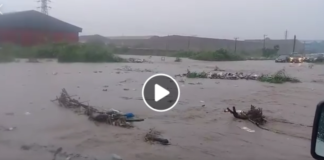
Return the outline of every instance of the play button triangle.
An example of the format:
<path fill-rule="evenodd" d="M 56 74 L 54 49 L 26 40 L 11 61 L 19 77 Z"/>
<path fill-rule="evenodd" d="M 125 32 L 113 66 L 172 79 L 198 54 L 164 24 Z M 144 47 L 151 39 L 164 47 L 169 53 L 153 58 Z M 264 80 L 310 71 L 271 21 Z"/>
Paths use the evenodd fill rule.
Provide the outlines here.
<path fill-rule="evenodd" d="M 155 84 L 154 87 L 154 98 L 155 102 L 157 102 L 170 94 L 170 92 L 161 86 L 157 84 Z"/>

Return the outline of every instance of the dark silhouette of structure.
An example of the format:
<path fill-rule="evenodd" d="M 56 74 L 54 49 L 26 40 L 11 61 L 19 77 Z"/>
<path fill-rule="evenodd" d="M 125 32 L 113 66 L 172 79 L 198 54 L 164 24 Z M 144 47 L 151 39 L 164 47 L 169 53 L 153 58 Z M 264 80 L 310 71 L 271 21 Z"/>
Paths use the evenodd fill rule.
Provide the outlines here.
<path fill-rule="evenodd" d="M 79 40 L 79 33 L 82 32 L 82 28 L 78 27 L 62 21 L 53 17 L 46 15 L 34 10 L 29 10 L 31 11 L 26 11 L 18 12 L 7 14 L 0 16 L 0 44 L 7 43 L 12 43 L 17 45 L 26 46 L 30 46 L 47 43 L 56 42 L 68 42 L 77 43 Z"/>
<path fill-rule="evenodd" d="M 44 15 L 48 15 L 48 9 L 52 8 L 47 4 L 50 4 L 48 3 L 52 1 L 49 0 L 39 0 L 38 2 L 42 3 L 41 4 L 41 6 L 37 8 L 40 8 L 41 9 L 41 13 L 46 14 Z"/>

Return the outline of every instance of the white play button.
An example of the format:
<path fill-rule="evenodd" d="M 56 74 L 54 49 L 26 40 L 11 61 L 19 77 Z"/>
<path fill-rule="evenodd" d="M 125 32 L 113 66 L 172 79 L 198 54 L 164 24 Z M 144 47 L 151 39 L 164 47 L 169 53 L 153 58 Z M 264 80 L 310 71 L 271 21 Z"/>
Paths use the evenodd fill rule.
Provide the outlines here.
<path fill-rule="evenodd" d="M 154 111 L 159 112 L 165 112 L 170 110 L 174 107 L 175 107 L 178 102 L 180 98 L 180 90 L 179 85 L 178 85 L 176 80 L 167 74 L 160 73 L 150 76 L 144 83 L 142 89 L 142 97 L 144 102 L 146 106 Z"/>
<path fill-rule="evenodd" d="M 157 102 L 170 94 L 170 92 L 164 88 L 157 84 L 155 84 L 154 87 L 154 98 L 155 102 Z"/>

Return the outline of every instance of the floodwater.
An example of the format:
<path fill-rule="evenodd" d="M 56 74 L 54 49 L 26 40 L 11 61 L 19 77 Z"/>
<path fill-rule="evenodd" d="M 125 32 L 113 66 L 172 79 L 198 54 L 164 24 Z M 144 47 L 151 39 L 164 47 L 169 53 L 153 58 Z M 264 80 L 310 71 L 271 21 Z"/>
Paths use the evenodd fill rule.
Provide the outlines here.
<path fill-rule="evenodd" d="M 86 64 L 82 63 L 60 64 L 55 62 L 27 63 L 23 62 L 17 63 L 0 64 L 0 98 L 1 102 L 0 117 L 0 151 L 1 159 L 12 160 L 51 160 L 56 149 L 62 146 L 63 150 L 56 160 L 65 160 L 69 155 L 74 156 L 73 160 L 80 159 L 88 159 L 109 160 L 112 154 L 118 154 L 125 160 L 196 160 L 200 159 L 207 160 L 223 159 L 230 160 L 257 160 L 261 159 L 270 160 L 311 160 L 310 147 L 311 127 L 317 103 L 323 99 L 324 84 L 320 82 L 324 77 L 324 66 L 317 65 L 310 69 L 307 64 L 278 64 L 271 61 L 213 62 L 205 62 L 183 59 L 181 63 L 174 62 L 174 58 L 167 57 L 165 62 L 161 61 L 159 57 L 152 57 L 153 64 L 144 63 L 140 64 Z M 164 73 L 172 75 L 183 73 L 188 69 L 192 71 L 211 71 L 216 65 L 224 70 L 263 73 L 272 73 L 284 68 L 289 75 L 299 78 L 303 83 L 270 84 L 254 81 L 236 80 L 186 79 L 184 83 L 179 83 L 181 90 L 181 96 L 178 105 L 173 109 L 164 113 L 158 113 L 147 108 L 141 98 L 141 86 L 147 78 L 155 73 Z M 135 129 L 127 129 L 106 125 L 96 125 L 84 116 L 77 114 L 50 101 L 60 94 L 63 87 L 72 95 L 76 95 L 83 101 L 92 105 L 116 109 L 126 112 L 130 112 L 147 119 L 143 122 L 137 123 Z M 241 110 L 249 109 L 251 104 L 262 108 L 270 122 L 265 126 L 273 131 L 262 130 L 249 122 L 236 120 L 228 113 L 224 113 L 225 108 L 235 106 Z M 143 141 L 143 135 L 152 127 L 162 132 L 165 138 L 169 139 L 172 144 L 168 146 L 162 146 L 158 144 L 149 144 Z M 116 69 L 127 66 L 131 67 L 134 71 L 120 71 Z M 109 86 L 107 92 L 102 91 L 105 85 Z M 139 69 L 149 69 L 144 72 L 138 72 Z M 5 130 L 11 127 L 16 127 L 9 131 Z M 191 85 L 197 82 L 202 84 Z"/>

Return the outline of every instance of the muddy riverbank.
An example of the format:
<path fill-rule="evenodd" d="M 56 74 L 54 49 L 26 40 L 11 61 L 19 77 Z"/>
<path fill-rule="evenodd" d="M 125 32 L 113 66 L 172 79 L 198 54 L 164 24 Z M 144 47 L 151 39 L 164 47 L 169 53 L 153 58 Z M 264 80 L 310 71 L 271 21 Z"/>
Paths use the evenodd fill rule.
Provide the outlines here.
<path fill-rule="evenodd" d="M 55 149 L 62 147 L 65 154 L 80 155 L 76 158 L 106 160 L 114 153 L 119 155 L 126 160 L 171 160 L 178 159 L 195 160 L 199 159 L 210 160 L 220 159 L 237 160 L 266 159 L 277 160 L 282 159 L 311 160 L 310 151 L 310 138 L 312 121 L 314 116 L 316 104 L 323 99 L 322 93 L 324 86 L 320 80 L 324 78 L 324 66 L 317 65 L 310 69 L 307 64 L 278 64 L 271 61 L 212 62 L 204 62 L 185 59 L 181 62 L 174 62 L 174 58 L 167 57 L 163 63 L 159 57 L 151 57 L 152 64 L 148 63 L 84 64 L 80 63 L 66 64 L 59 64 L 55 62 L 29 63 L 22 62 L 16 63 L 0 64 L 0 81 L 1 95 L 0 124 L 1 128 L 16 127 L 10 131 L 0 129 L 0 154 L 2 159 L 13 160 L 27 159 L 40 160 L 51 159 Z M 188 68 L 195 71 L 212 71 L 216 65 L 225 70 L 261 73 L 272 73 L 284 68 L 288 74 L 300 79 L 303 83 L 293 84 L 271 84 L 254 81 L 238 80 L 186 79 L 179 83 L 181 90 L 181 96 L 178 105 L 173 109 L 165 113 L 156 113 L 147 108 L 141 98 L 141 86 L 147 78 L 155 73 L 165 73 L 173 76 L 180 73 L 185 73 Z M 127 112 L 132 112 L 147 119 L 143 122 L 137 123 L 135 129 L 127 129 L 106 125 L 96 125 L 85 117 L 59 107 L 50 101 L 60 93 L 62 88 L 66 88 L 70 94 L 76 94 L 83 100 L 93 105 L 116 109 Z M 239 109 L 248 109 L 251 104 L 264 109 L 264 114 L 274 120 L 266 126 L 282 132 L 286 135 L 261 130 L 248 122 L 236 120 L 230 115 L 223 112 L 224 108 L 235 106 Z M 152 127 L 159 129 L 173 144 L 169 146 L 153 145 L 143 142 L 143 135 Z M 249 128 L 256 132 L 247 132 L 243 127 Z M 21 149 L 23 145 L 31 146 L 30 149 Z M 62 153 L 58 160 L 66 158 Z M 125 66 L 132 69 L 124 70 Z M 107 87 L 107 91 L 102 90 Z"/>

